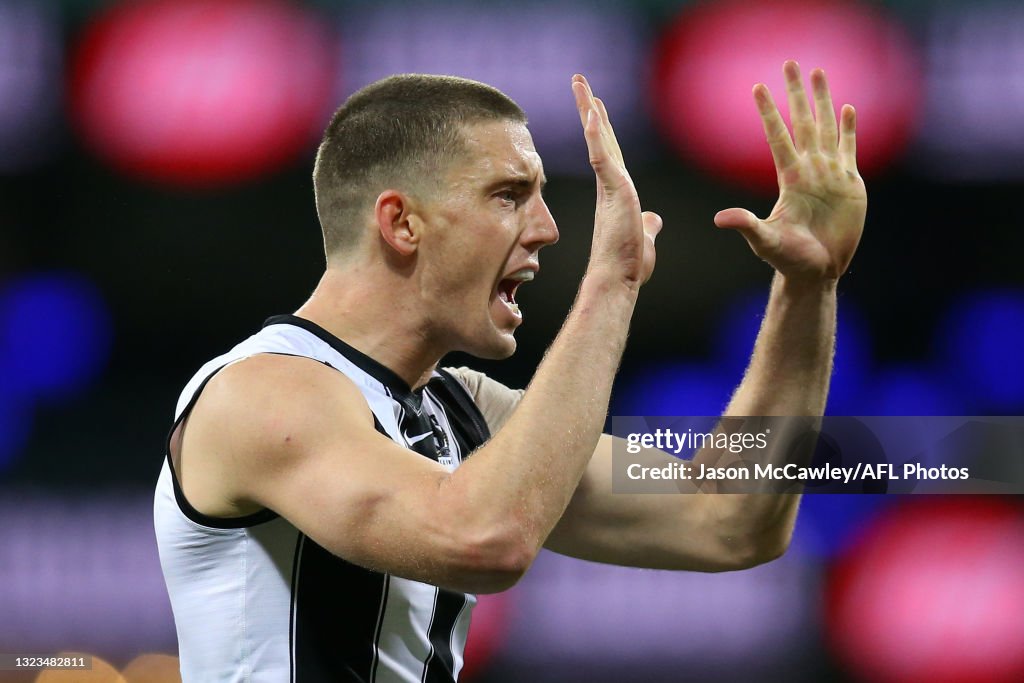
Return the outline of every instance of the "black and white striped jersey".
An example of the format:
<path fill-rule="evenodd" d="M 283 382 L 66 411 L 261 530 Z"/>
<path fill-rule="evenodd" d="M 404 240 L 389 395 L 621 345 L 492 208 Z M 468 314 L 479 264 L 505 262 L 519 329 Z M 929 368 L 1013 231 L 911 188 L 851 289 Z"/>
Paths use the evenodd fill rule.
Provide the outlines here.
<path fill-rule="evenodd" d="M 315 681 L 433 683 L 456 680 L 463 663 L 463 651 L 476 596 L 358 567 L 328 552 L 270 509 L 241 518 L 211 518 L 191 507 L 179 487 L 169 453 L 183 422 L 209 379 L 227 364 L 261 352 L 294 355 L 315 359 L 346 375 L 362 392 L 375 418 L 376 428 L 394 441 L 453 469 L 490 436 L 485 420 L 464 385 L 451 374 L 437 371 L 426 386 L 413 392 L 396 374 L 307 320 L 289 315 L 270 318 L 259 332 L 201 368 L 182 392 L 155 496 L 154 515 L 160 559 L 176 623 L 182 676 L 185 683 L 243 681 L 275 683 Z"/>

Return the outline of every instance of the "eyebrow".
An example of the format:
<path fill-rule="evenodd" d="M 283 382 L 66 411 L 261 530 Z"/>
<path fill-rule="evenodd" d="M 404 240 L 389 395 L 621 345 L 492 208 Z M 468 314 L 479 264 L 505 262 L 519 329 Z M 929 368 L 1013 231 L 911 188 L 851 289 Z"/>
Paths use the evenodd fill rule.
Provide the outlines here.
<path fill-rule="evenodd" d="M 527 191 L 534 185 L 533 181 L 527 177 L 517 175 L 503 178 L 488 185 L 487 190 L 488 194 L 502 187 L 512 187 L 521 191 Z M 547 183 L 547 177 L 542 175 L 540 179 L 540 189 L 542 192 Z"/>

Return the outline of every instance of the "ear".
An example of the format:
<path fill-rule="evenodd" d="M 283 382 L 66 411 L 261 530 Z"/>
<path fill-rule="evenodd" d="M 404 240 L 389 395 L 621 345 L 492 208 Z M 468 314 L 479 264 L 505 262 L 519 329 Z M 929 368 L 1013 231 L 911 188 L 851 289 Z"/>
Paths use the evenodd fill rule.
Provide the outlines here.
<path fill-rule="evenodd" d="M 378 197 L 375 204 L 375 219 L 379 232 L 386 243 L 402 256 L 412 256 L 417 249 L 420 238 L 419 222 L 413 215 L 411 202 L 409 197 L 395 190 L 388 189 L 381 193 Z"/>

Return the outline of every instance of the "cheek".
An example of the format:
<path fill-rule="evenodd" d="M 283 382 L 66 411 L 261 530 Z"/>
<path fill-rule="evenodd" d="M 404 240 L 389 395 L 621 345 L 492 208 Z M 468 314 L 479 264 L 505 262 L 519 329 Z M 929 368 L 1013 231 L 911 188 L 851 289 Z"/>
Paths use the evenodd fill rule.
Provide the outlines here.
<path fill-rule="evenodd" d="M 464 314 L 470 308 L 478 308 L 480 300 L 488 295 L 492 285 L 494 265 L 486 260 L 486 253 L 474 249 L 475 244 L 451 244 L 451 250 L 435 262 L 434 276 L 431 288 L 442 298 L 453 304 L 448 313 L 456 316 Z"/>
<path fill-rule="evenodd" d="M 478 303 L 483 300 L 490 301 L 497 279 L 503 272 L 519 233 L 519 213 L 500 216 L 488 215 L 474 220 L 466 215 L 461 223 L 451 220 L 448 225 L 449 231 L 436 245 L 437 250 L 432 261 L 436 265 L 434 281 L 449 299 L 456 297 Z"/>

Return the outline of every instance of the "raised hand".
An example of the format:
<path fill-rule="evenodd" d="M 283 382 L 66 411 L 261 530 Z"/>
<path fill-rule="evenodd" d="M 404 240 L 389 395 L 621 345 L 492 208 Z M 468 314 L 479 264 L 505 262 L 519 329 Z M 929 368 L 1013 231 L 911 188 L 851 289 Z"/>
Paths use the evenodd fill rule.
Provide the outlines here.
<path fill-rule="evenodd" d="M 620 148 L 603 102 L 594 96 L 590 86 L 583 75 L 573 75 L 572 87 L 584 132 L 591 164 L 595 172 L 597 183 L 597 198 L 593 241 L 588 272 L 603 271 L 621 279 L 628 286 L 637 288 L 650 278 L 655 264 L 654 240 L 662 226 L 662 218 L 651 212 L 642 212 L 636 190 L 625 166 Z"/>
<path fill-rule="evenodd" d="M 855 111 L 851 105 L 843 105 L 838 128 L 825 73 L 819 68 L 810 73 L 816 116 L 812 115 L 797 63 L 788 60 L 783 67 L 793 130 L 791 137 L 767 87 L 757 83 L 753 91 L 777 171 L 780 195 L 769 217 L 762 220 L 746 209 L 733 208 L 719 212 L 714 219 L 718 227 L 736 229 L 744 235 L 754 252 L 786 277 L 795 280 L 837 279 L 845 272 L 861 238 L 866 212 L 866 191 L 856 165 L 855 132 Z"/>

